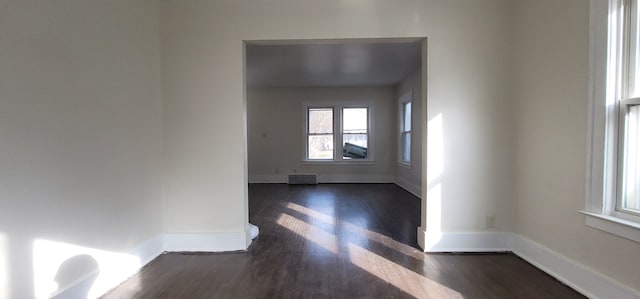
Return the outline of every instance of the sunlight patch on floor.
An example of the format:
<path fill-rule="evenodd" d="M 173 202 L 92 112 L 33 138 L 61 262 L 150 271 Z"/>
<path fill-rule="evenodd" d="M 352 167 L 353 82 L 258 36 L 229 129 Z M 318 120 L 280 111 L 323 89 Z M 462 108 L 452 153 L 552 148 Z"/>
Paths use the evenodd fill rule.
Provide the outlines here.
<path fill-rule="evenodd" d="M 355 233 L 366 237 L 370 240 L 382 245 L 393 250 L 397 251 L 406 255 L 411 256 L 416 253 L 423 254 L 423 252 L 415 248 L 405 244 L 397 241 L 390 237 L 377 232 L 366 229 L 354 224 L 350 223 L 346 221 L 341 222 L 342 227 Z"/>
<path fill-rule="evenodd" d="M 434 295 L 438 298 L 464 298 L 461 294 L 427 278 L 407 268 L 352 243 L 347 241 L 348 257 L 350 262 L 365 271 L 409 294 L 417 298 L 423 298 L 428 295 Z M 276 221 L 277 224 L 338 256 L 338 242 L 336 236 L 312 225 L 282 212 Z M 347 222 L 341 222 L 345 227 L 371 240 L 395 250 L 398 244 L 409 247 L 381 234 L 368 230 Z M 329 220 L 320 213 L 293 204 L 291 208 L 306 215 L 319 219 Z"/>
<path fill-rule="evenodd" d="M 385 235 L 381 234 L 351 223 L 347 221 L 340 221 L 340 226 L 352 232 L 357 236 L 361 236 L 389 248 L 400 252 L 407 255 L 411 255 L 419 250 L 403 243 L 397 241 Z M 334 224 L 334 217 L 327 215 L 297 204 L 289 202 L 286 206 L 288 208 L 328 224 Z"/>
<path fill-rule="evenodd" d="M 348 244 L 350 262 L 369 273 L 405 292 L 417 298 L 464 298 L 460 293 L 429 279 L 406 268 L 396 264 L 378 255 L 356 245 L 352 244 Z"/>
<path fill-rule="evenodd" d="M 334 224 L 334 217 L 325 214 L 294 203 L 290 202 L 286 205 L 287 208 L 309 216 L 314 218 L 320 221 L 330 224 Z"/>
<path fill-rule="evenodd" d="M 276 223 L 297 235 L 302 237 L 327 250 L 334 254 L 338 255 L 338 243 L 335 235 L 328 233 L 321 229 L 289 215 L 283 213 L 277 218 Z"/>

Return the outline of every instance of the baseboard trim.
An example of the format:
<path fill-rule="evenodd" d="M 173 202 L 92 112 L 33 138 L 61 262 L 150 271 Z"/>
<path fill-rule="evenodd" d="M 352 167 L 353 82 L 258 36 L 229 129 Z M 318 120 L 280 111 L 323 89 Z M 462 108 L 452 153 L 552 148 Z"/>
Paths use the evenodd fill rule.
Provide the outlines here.
<path fill-rule="evenodd" d="M 424 248 L 424 251 L 433 253 L 440 252 L 496 252 L 511 251 L 509 246 L 512 234 L 507 232 L 470 232 L 448 233 L 433 233 L 422 231 Z"/>
<path fill-rule="evenodd" d="M 395 179 L 393 176 L 385 175 L 372 175 L 364 174 L 366 175 L 343 174 L 318 174 L 318 183 L 395 183 Z M 287 175 L 249 175 L 249 183 L 254 183 L 258 184 L 261 183 L 287 183 Z"/>
<path fill-rule="evenodd" d="M 164 252 L 164 235 L 160 234 L 144 242 L 127 253 L 127 255 L 140 261 L 127 273 L 119 273 L 118 277 L 110 276 L 108 283 L 97 286 L 93 283 L 99 278 L 100 273 L 98 270 L 88 274 L 80 278 L 63 290 L 55 293 L 51 298 L 59 299 L 87 297 L 87 294 L 92 297 L 97 294 L 99 297 L 124 282 L 150 262 Z"/>
<path fill-rule="evenodd" d="M 415 196 L 419 198 L 422 198 L 421 191 L 421 186 L 412 183 L 405 179 L 401 177 L 397 177 L 395 181 L 395 184 L 407 191 Z"/>
<path fill-rule="evenodd" d="M 249 175 L 248 179 L 249 183 L 262 184 L 287 183 L 287 176 L 285 175 Z"/>
<path fill-rule="evenodd" d="M 523 259 L 584 295 L 590 298 L 597 299 L 615 298 L 622 299 L 636 299 L 640 298 L 640 292 L 623 285 L 607 276 L 599 273 L 544 246 L 524 237 L 514 234 L 512 238 L 511 251 Z"/>
<path fill-rule="evenodd" d="M 200 251 L 205 252 L 213 252 L 234 251 L 245 250 L 248 248 L 247 239 L 247 232 L 241 231 L 243 232 L 225 232 L 203 233 L 175 233 L 165 234 L 164 239 L 164 247 L 165 251 L 174 252 L 196 252 Z"/>
<path fill-rule="evenodd" d="M 332 175 L 318 174 L 318 182 L 321 183 L 394 183 L 395 181 L 394 176 L 384 175 L 362 175 L 342 174 Z"/>
<path fill-rule="evenodd" d="M 160 255 L 165 251 L 164 240 L 164 234 L 160 234 L 136 247 L 128 253 L 137 257 L 140 261 L 141 267 L 142 267 L 150 262 Z"/>
<path fill-rule="evenodd" d="M 609 277 L 604 275 L 525 237 L 509 232 L 474 232 L 452 233 L 430 233 L 418 228 L 419 243 L 423 248 L 425 252 L 495 252 L 510 251 L 528 262 L 589 298 L 598 299 L 616 298 L 623 299 L 640 299 L 640 292 L 618 282 Z"/>

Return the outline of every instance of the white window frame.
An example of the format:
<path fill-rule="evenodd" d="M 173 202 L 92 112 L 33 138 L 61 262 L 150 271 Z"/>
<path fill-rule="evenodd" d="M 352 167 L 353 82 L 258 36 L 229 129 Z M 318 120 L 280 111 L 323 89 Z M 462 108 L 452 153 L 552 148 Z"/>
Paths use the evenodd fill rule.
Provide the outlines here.
<path fill-rule="evenodd" d="M 321 102 L 303 103 L 302 107 L 303 121 L 303 147 L 302 164 L 308 164 L 371 164 L 375 162 L 374 153 L 374 123 L 373 119 L 374 109 L 372 102 L 359 102 L 338 103 L 330 102 Z M 334 148 L 333 159 L 308 159 L 308 110 L 313 108 L 333 108 L 333 132 Z M 347 159 L 343 157 L 343 108 L 367 108 L 368 114 L 367 119 L 368 123 L 367 132 L 367 158 L 363 159 Z"/>
<path fill-rule="evenodd" d="M 305 156 L 307 160 L 312 161 L 334 161 L 336 153 L 335 148 L 335 140 L 336 136 L 335 127 L 336 129 L 335 120 L 335 116 L 336 112 L 334 107 L 328 106 L 313 106 L 305 108 L 305 119 L 306 117 L 305 125 Z M 322 136 L 324 135 L 331 135 L 333 140 L 334 146 L 332 156 L 333 154 L 333 158 L 329 159 L 309 159 L 309 140 L 310 136 Z M 325 110 L 332 109 L 332 133 L 313 133 L 309 132 L 309 121 L 308 121 L 311 109 L 327 109 Z"/>
<path fill-rule="evenodd" d="M 621 180 L 617 180 L 621 173 L 620 161 L 623 157 L 620 152 L 619 144 L 624 141 L 620 132 L 625 114 L 621 112 L 626 103 L 636 101 L 622 100 L 627 95 L 622 92 L 627 86 L 624 66 L 629 60 L 628 51 L 623 50 L 628 44 L 621 34 L 624 26 L 622 8 L 626 0 L 612 0 L 606 1 L 590 0 L 590 22 L 589 85 L 589 116 L 587 180 L 585 210 L 580 212 L 586 215 L 586 225 L 635 241 L 640 243 L 640 217 L 619 210 Z"/>
<path fill-rule="evenodd" d="M 398 163 L 403 166 L 411 167 L 412 162 L 413 153 L 411 149 L 413 144 L 413 113 L 414 109 L 413 104 L 413 94 L 411 90 L 398 98 L 399 123 L 398 150 Z M 406 131 L 404 127 L 404 119 L 405 115 L 404 106 L 407 103 L 411 103 L 412 109 L 410 117 L 411 125 L 411 130 Z M 403 155 L 405 148 L 404 138 L 403 138 L 406 133 L 410 134 L 409 156 L 409 160 L 404 161 L 404 155 Z"/>

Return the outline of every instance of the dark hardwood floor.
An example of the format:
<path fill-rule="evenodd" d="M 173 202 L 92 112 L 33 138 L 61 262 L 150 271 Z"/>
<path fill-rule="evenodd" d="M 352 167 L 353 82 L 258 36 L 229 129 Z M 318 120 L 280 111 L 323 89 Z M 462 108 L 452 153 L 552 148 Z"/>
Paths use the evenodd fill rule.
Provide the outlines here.
<path fill-rule="evenodd" d="M 246 252 L 203 254 L 172 253 L 161 255 L 135 276 L 108 294 L 104 298 L 400 298 L 585 298 L 576 292 L 513 254 L 425 254 L 419 250 L 416 241 L 416 229 L 419 224 L 420 200 L 393 184 L 331 184 L 312 186 L 292 186 L 281 184 L 262 184 L 249 186 L 250 221 L 260 227 L 260 235 Z"/>

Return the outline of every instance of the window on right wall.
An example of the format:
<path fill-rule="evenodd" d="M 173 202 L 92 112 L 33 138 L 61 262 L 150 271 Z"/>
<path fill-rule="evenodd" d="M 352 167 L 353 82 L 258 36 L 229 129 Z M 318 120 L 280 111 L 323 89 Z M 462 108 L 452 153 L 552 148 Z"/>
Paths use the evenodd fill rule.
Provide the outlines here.
<path fill-rule="evenodd" d="M 593 2 L 592 7 L 590 57 L 591 61 L 590 73 L 590 81 L 589 155 L 587 197 L 585 211 L 587 225 L 640 242 L 640 9 L 639 0 L 610 0 Z"/>
<path fill-rule="evenodd" d="M 411 151 L 412 129 L 412 94 L 413 93 L 409 92 L 400 97 L 399 101 L 400 121 L 400 132 L 399 137 L 400 141 L 399 152 L 399 163 L 406 165 L 411 165 Z"/>

